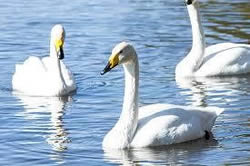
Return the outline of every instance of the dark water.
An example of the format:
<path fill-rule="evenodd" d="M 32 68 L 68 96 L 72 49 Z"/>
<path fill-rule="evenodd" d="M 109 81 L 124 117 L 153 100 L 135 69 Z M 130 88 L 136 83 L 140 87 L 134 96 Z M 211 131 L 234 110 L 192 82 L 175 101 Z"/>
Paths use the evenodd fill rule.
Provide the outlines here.
<path fill-rule="evenodd" d="M 61 0 L 5 1 L 0 0 L 0 142 L 0 165 L 7 165 L 138 165 L 241 165 L 250 165 L 250 77 L 245 76 L 215 79 L 201 79 L 176 83 L 174 75 L 175 66 L 186 54 L 191 46 L 191 29 L 187 11 L 182 0 L 165 1 L 161 0 L 129 0 L 125 1 L 113 0 L 73 1 Z M 104 152 L 101 147 L 102 138 L 118 119 L 123 98 L 123 75 L 121 67 L 104 76 L 98 75 L 106 63 L 113 46 L 123 40 L 130 41 L 136 47 L 140 60 L 140 105 L 163 102 L 186 105 L 217 106 L 227 109 L 218 119 L 213 129 L 214 138 L 208 141 L 203 139 L 177 145 L 152 149 L 138 149 L 123 151 L 114 151 Z M 24 61 L 29 55 L 44 56 L 48 55 L 50 29 L 56 22 L 64 25 L 66 30 L 65 57 L 64 61 L 75 75 L 78 88 L 77 93 L 71 97 L 59 98 L 35 98 L 13 95 L 11 91 L 11 79 L 15 68 L 15 64 Z M 226 41 L 244 43 L 249 42 L 250 36 L 250 5 L 249 0 L 230 1 L 226 0 L 204 0 L 201 5 L 202 20 L 206 34 L 208 44 L 212 44 Z"/>

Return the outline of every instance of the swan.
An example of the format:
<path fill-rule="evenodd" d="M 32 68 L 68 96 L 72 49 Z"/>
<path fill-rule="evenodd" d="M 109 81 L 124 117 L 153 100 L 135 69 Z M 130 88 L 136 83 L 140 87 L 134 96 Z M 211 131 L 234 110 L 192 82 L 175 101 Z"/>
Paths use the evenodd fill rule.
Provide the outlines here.
<path fill-rule="evenodd" d="M 193 42 L 191 51 L 188 54 L 176 67 L 175 74 L 176 72 L 176 78 L 187 77 L 193 77 L 200 76 L 204 77 L 211 76 L 221 76 L 236 75 L 250 73 L 250 45 L 246 44 L 226 43 L 222 43 L 213 45 L 206 47 L 205 41 L 205 37 L 203 31 L 200 18 L 199 7 L 199 0 L 185 0 L 191 23 L 192 29 L 192 33 L 193 37 L 192 38 Z"/>
<path fill-rule="evenodd" d="M 139 108 L 139 94 L 138 90 L 139 84 L 139 64 L 136 52 L 132 45 L 126 42 L 122 42 L 115 46 L 110 57 L 107 65 L 101 73 L 103 75 L 118 65 L 122 63 L 125 73 L 125 88 L 123 108 L 119 119 L 115 125 L 104 138 L 102 145 L 104 149 L 120 149 L 166 145 L 183 142 L 200 138 L 204 136 L 209 136 L 209 133 L 217 117 L 223 110 L 223 109 L 215 107 L 209 107 L 205 108 L 189 106 L 183 106 L 168 104 L 155 104 L 144 106 Z"/>
<path fill-rule="evenodd" d="M 17 64 L 15 72 L 12 79 L 12 87 L 15 92 L 22 93 L 26 95 L 37 96 L 63 96 L 73 92 L 76 90 L 76 86 L 74 78 L 70 70 L 66 67 L 62 61 L 64 57 L 64 53 L 63 49 L 65 36 L 65 31 L 62 25 L 58 24 L 53 27 L 51 31 L 50 48 L 50 56 L 42 58 L 31 56 L 26 60 L 25 60 L 23 64 Z"/>

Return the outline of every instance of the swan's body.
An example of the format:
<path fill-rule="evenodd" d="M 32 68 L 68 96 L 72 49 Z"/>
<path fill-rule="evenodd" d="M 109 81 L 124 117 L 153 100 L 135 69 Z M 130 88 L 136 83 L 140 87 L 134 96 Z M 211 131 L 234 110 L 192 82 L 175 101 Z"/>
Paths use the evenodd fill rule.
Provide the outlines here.
<path fill-rule="evenodd" d="M 62 96 L 71 93 L 76 90 L 75 82 L 72 74 L 64 64 L 64 63 L 60 60 L 64 58 L 63 47 L 64 38 L 65 34 L 64 29 L 61 25 L 57 25 L 52 28 L 51 34 L 50 49 L 50 56 L 42 58 L 32 56 L 27 59 L 23 64 L 16 64 L 16 70 L 13 76 L 12 81 L 13 90 L 23 93 L 27 95 L 36 96 Z"/>
<path fill-rule="evenodd" d="M 181 106 L 166 104 L 154 104 L 138 108 L 138 97 L 139 75 L 139 65 L 136 53 L 132 46 L 124 42 L 122 42 L 114 48 L 108 64 L 104 70 L 103 74 L 109 71 L 117 65 L 122 63 L 125 71 L 125 90 L 123 108 L 121 115 L 118 121 L 111 131 L 106 135 L 103 141 L 103 147 L 106 148 L 122 149 L 132 147 L 142 147 L 166 145 L 183 142 L 203 137 L 207 131 L 210 132 L 217 116 L 224 110 L 214 107 L 203 108 L 195 107 Z"/>
<path fill-rule="evenodd" d="M 205 39 L 201 23 L 199 9 L 199 4 L 198 0 L 187 0 L 187 7 L 192 27 L 193 43 L 192 49 L 186 57 L 177 65 L 176 70 L 176 77 L 185 77 L 208 76 L 219 76 L 234 75 L 250 73 L 250 45 L 246 44 L 224 43 L 213 45 L 206 48 Z"/>

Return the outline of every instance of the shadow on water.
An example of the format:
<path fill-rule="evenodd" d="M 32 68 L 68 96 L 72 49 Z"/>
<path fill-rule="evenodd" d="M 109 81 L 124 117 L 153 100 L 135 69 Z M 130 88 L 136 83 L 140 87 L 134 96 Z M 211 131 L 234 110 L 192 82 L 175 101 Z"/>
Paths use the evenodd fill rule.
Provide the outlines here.
<path fill-rule="evenodd" d="M 190 141 L 186 143 L 182 143 L 173 145 L 156 147 L 148 148 L 138 148 L 134 149 L 124 150 L 105 149 L 104 152 L 104 159 L 108 162 L 124 165 L 145 164 L 149 162 L 154 165 L 171 164 L 183 164 L 182 160 L 183 161 L 194 156 L 198 156 L 202 157 L 202 152 L 204 152 L 210 148 L 217 146 L 218 144 L 217 139 L 216 141 L 213 137 L 209 140 L 204 139 L 206 138 L 203 138 L 191 141 Z"/>

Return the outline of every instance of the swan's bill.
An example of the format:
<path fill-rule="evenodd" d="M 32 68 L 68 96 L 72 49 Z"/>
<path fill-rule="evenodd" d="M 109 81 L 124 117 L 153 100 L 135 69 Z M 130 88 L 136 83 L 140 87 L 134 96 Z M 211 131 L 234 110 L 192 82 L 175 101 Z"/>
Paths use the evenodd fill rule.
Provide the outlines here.
<path fill-rule="evenodd" d="M 101 73 L 101 75 L 103 75 L 108 72 L 119 64 L 119 53 L 117 54 L 112 54 L 109 59 L 108 63 L 104 69 Z"/>
<path fill-rule="evenodd" d="M 56 40 L 55 45 L 57 53 L 58 59 L 62 60 L 63 58 L 64 60 L 64 53 L 63 49 L 64 41 L 63 39 L 58 39 L 60 40 Z"/>

